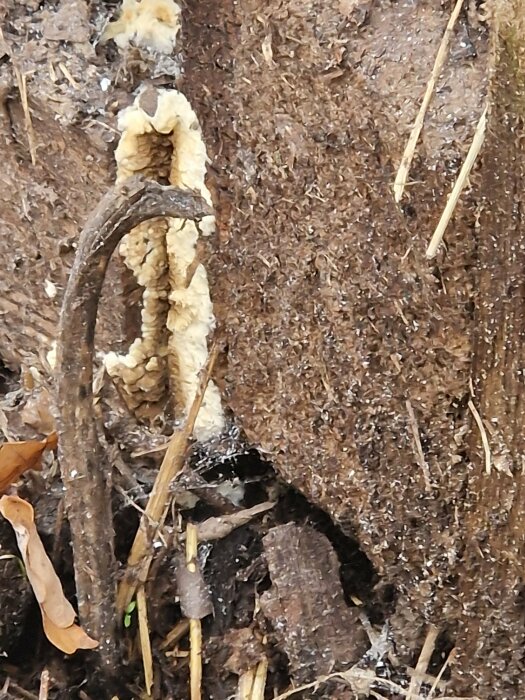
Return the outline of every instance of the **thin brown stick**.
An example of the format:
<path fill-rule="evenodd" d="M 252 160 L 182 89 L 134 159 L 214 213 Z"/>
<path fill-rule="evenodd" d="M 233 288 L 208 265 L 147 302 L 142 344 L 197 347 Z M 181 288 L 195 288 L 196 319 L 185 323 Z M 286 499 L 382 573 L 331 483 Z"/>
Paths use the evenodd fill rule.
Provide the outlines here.
<path fill-rule="evenodd" d="M 162 462 L 150 495 L 148 503 L 138 529 L 128 558 L 126 572 L 118 591 L 117 602 L 117 608 L 120 617 L 131 600 L 139 582 L 145 582 L 153 556 L 150 545 L 151 537 L 149 536 L 152 522 L 157 529 L 162 526 L 168 512 L 171 499 L 170 484 L 177 473 L 182 469 L 189 441 L 192 435 L 196 418 L 200 409 L 219 349 L 214 345 L 211 350 L 206 364 L 202 371 L 202 376 L 198 390 L 187 417 L 182 427 L 173 434 Z"/>
<path fill-rule="evenodd" d="M 10 679 L 9 680 L 9 688 L 12 692 L 12 694 L 16 693 L 17 694 L 26 700 L 39 700 L 35 694 L 31 692 L 26 690 Z"/>
<path fill-rule="evenodd" d="M 457 0 L 447 24 L 445 31 L 440 44 L 420 108 L 403 154 L 399 168 L 395 179 L 394 188 L 394 196 L 396 203 L 401 200 L 407 180 L 411 164 L 419 137 L 423 126 L 426 113 L 435 89 L 436 83 L 439 77 L 446 59 L 449 45 L 453 30 L 463 4 L 463 0 Z"/>
<path fill-rule="evenodd" d="M 191 700 L 201 700 L 202 668 L 202 629 L 200 619 L 189 619 L 190 631 L 190 657 L 189 661 L 190 673 L 190 696 Z M 194 524 L 188 523 L 186 531 L 186 566 L 191 573 L 195 573 L 197 569 L 196 562 L 198 551 L 198 532 L 197 528 Z"/>
<path fill-rule="evenodd" d="M 421 687 L 422 679 L 427 670 L 430 659 L 434 650 L 439 631 L 437 627 L 430 625 L 416 666 L 414 675 L 412 676 L 406 697 L 406 700 L 413 700 L 419 695 Z"/>
<path fill-rule="evenodd" d="M 137 613 L 139 629 L 139 637 L 144 674 L 146 693 L 148 697 L 151 697 L 151 691 L 154 682 L 153 667 L 153 661 L 149 629 L 147 610 L 147 601 L 144 587 L 142 584 L 137 591 Z"/>
<path fill-rule="evenodd" d="M 409 417 L 409 423 L 413 435 L 418 461 L 424 477 L 426 491 L 431 493 L 432 487 L 429 468 L 424 456 L 416 417 L 410 400 L 406 400 L 406 405 Z"/>
<path fill-rule="evenodd" d="M 59 422 L 59 458 L 65 493 L 66 510 L 71 529 L 79 612 L 82 623 L 93 637 L 100 641 L 99 652 L 103 667 L 110 674 L 118 673 L 116 597 L 116 565 L 113 547 L 113 524 L 111 508 L 111 473 L 98 439 L 93 404 L 93 367 L 94 335 L 98 304 L 106 271 L 111 255 L 122 238 L 128 231 L 146 220 L 163 216 L 178 218 L 198 219 L 209 214 L 209 208 L 200 196 L 191 192 L 164 186 L 137 178 L 132 178 L 113 189 L 104 197 L 81 233 L 75 261 L 65 293 L 60 319 L 57 370 Z"/>

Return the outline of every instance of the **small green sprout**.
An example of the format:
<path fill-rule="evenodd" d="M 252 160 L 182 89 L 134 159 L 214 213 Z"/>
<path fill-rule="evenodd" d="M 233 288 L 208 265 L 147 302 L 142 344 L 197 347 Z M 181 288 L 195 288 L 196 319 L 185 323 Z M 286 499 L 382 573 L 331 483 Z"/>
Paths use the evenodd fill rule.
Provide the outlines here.
<path fill-rule="evenodd" d="M 124 628 L 128 629 L 131 625 L 132 614 L 133 612 L 136 608 L 136 601 L 134 600 L 129 603 L 129 604 L 125 610 L 124 621 Z"/>

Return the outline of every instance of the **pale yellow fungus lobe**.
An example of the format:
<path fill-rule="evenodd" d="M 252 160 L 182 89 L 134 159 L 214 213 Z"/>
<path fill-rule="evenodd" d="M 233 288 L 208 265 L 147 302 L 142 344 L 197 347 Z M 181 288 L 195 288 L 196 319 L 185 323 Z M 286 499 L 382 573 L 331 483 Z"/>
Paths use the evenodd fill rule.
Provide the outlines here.
<path fill-rule="evenodd" d="M 115 21 L 108 24 L 102 36 L 103 42 L 112 38 L 121 50 L 132 44 L 144 48 L 155 50 L 161 53 L 168 54 L 172 53 L 176 44 L 177 35 L 181 26 L 181 10 L 178 4 L 171 0 L 123 0 L 120 17 Z"/>
<path fill-rule="evenodd" d="M 194 222 L 175 219 L 157 220 L 135 228 L 123 241 L 120 251 L 127 265 L 144 288 L 141 337 L 135 340 L 126 356 L 109 353 L 106 357 L 107 372 L 118 381 L 132 408 L 137 409 L 145 402 L 155 402 L 162 398 L 167 382 L 174 405 L 186 414 L 192 404 L 198 384 L 198 375 L 208 355 L 207 339 L 214 327 L 215 321 L 206 271 L 201 263 L 195 264 L 196 245 L 200 234 L 209 235 L 214 229 L 214 217 L 210 216 L 202 220 L 198 229 Z M 205 185 L 207 156 L 198 120 L 187 99 L 177 91 L 160 90 L 155 95 L 155 112 L 151 114 L 141 107 L 144 92 L 119 116 L 119 128 L 122 134 L 116 153 L 118 182 L 138 173 L 170 184 L 199 191 L 206 201 L 211 204 L 210 194 Z M 221 432 L 225 422 L 219 391 L 210 381 L 194 428 L 197 439 L 205 440 Z M 188 284 L 188 269 L 193 272 Z"/>

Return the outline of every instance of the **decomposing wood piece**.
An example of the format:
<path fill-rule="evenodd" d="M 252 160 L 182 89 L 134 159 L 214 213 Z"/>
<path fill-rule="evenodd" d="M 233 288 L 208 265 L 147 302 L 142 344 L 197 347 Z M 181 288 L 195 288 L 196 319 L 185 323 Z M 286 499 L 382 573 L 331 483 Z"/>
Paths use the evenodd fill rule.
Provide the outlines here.
<path fill-rule="evenodd" d="M 110 501 L 111 476 L 98 440 L 92 402 L 93 360 L 95 326 L 99 299 L 109 259 L 121 239 L 131 228 L 149 219 L 162 216 L 197 219 L 209 213 L 209 208 L 202 198 L 192 192 L 132 178 L 109 192 L 101 201 L 80 235 L 76 258 L 66 290 L 60 318 L 57 373 L 60 445 L 59 454 L 68 518 L 70 522 L 75 564 L 75 575 L 80 618 L 92 635 L 100 641 L 101 664 L 110 672 L 115 672 L 117 619 L 115 606 L 116 570 L 113 548 L 113 528 Z"/>
<path fill-rule="evenodd" d="M 465 549 L 460 567 L 458 593 L 464 612 L 456 645 L 458 662 L 452 669 L 459 689 L 477 690 L 483 698 L 519 694 L 514 681 L 523 677 L 523 553 L 525 549 L 525 502 L 524 498 L 525 410 L 524 374 L 525 360 L 525 283 L 525 105 L 523 100 L 525 23 L 522 0 L 499 0 L 491 6 L 494 53 L 489 94 L 490 108 L 481 169 L 480 199 L 483 203 L 478 230 L 478 271 L 475 319 L 474 353 L 472 371 L 473 399 L 480 420 L 472 420 L 468 443 L 470 462 L 462 518 Z M 472 658 L 476 658 L 475 671 L 471 665 Z"/>
<path fill-rule="evenodd" d="M 271 620 L 276 633 L 289 660 L 290 672 L 294 682 L 303 683 L 330 672 L 338 665 L 352 665 L 366 652 L 366 635 L 359 621 L 357 612 L 346 606 L 339 577 L 339 562 L 336 554 L 326 536 L 311 528 L 290 523 L 273 528 L 263 539 L 263 545 L 273 587 L 261 596 L 261 606 L 265 615 Z"/>

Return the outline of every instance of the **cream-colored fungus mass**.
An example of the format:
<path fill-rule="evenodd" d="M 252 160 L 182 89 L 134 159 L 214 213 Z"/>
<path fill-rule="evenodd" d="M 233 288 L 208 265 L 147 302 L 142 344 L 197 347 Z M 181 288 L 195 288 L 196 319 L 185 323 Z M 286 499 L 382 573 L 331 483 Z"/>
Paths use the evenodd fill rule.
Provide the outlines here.
<path fill-rule="evenodd" d="M 102 37 L 104 41 L 112 39 L 123 50 L 130 44 L 167 54 L 171 53 L 175 47 L 177 35 L 181 26 L 181 11 L 179 5 L 172 0 L 123 0 L 120 16 L 117 20 L 107 25 Z"/>
<path fill-rule="evenodd" d="M 123 240 L 119 250 L 126 264 L 144 289 L 142 314 L 141 337 L 134 341 L 125 356 L 110 352 L 105 359 L 106 370 L 117 382 L 130 407 L 139 413 L 142 405 L 158 402 L 168 389 L 176 407 L 186 414 L 192 404 L 199 381 L 199 373 L 206 361 L 208 352 L 207 341 L 215 323 L 206 270 L 203 264 L 195 260 L 198 235 L 208 235 L 214 230 L 214 216 L 207 216 L 197 225 L 191 221 L 169 218 L 150 221 L 132 230 Z M 210 194 L 205 185 L 207 155 L 198 120 L 187 99 L 180 92 L 173 90 L 160 90 L 154 93 L 155 110 L 142 108 L 148 101 L 144 92 L 138 95 L 133 105 L 122 111 L 119 117 L 119 128 L 122 134 L 116 153 L 117 182 L 137 173 L 176 186 L 197 190 L 210 205 Z M 195 437 L 200 440 L 206 440 L 223 431 L 225 420 L 220 395 L 214 383 L 210 381 L 195 426 Z"/>

